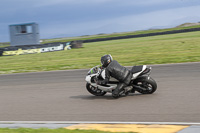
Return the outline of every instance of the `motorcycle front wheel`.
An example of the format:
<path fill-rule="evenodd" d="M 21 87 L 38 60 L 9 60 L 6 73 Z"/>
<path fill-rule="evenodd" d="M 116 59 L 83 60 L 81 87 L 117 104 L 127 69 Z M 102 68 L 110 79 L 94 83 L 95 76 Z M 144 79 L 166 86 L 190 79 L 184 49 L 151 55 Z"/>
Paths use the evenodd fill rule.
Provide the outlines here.
<path fill-rule="evenodd" d="M 95 87 L 88 83 L 86 83 L 86 88 L 88 91 L 89 92 L 92 94 L 96 96 L 103 96 L 108 92 L 105 92 L 101 90 L 96 87 Z"/>
<path fill-rule="evenodd" d="M 143 78 L 137 79 L 134 81 L 134 85 L 138 86 L 137 87 L 136 91 L 140 92 L 138 93 L 146 94 L 150 94 L 154 93 L 157 89 L 157 84 L 154 79 L 150 77 L 151 78 Z"/>

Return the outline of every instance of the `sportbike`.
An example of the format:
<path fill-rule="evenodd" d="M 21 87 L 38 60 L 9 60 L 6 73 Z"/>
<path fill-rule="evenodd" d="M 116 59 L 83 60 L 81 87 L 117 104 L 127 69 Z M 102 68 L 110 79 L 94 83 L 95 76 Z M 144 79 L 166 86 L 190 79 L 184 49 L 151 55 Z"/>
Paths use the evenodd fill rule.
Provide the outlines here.
<path fill-rule="evenodd" d="M 130 93 L 135 93 L 135 91 L 136 91 L 143 94 L 151 94 L 155 92 L 157 88 L 157 84 L 153 78 L 151 77 L 150 76 L 151 71 L 151 67 L 147 67 L 146 65 L 142 65 L 140 66 L 133 66 L 131 70 L 130 71 L 132 74 L 132 78 L 130 83 L 128 86 L 123 88 L 123 89 L 120 93 L 120 95 L 127 95 Z M 89 70 L 87 75 L 85 79 L 87 83 L 86 84 L 86 89 L 92 94 L 96 96 L 103 96 L 107 93 L 112 93 L 112 91 L 116 88 L 119 81 L 111 77 L 108 84 L 104 85 L 100 85 L 96 84 L 95 80 L 96 78 L 105 79 L 105 69 L 103 69 L 99 66 L 95 66 Z"/>

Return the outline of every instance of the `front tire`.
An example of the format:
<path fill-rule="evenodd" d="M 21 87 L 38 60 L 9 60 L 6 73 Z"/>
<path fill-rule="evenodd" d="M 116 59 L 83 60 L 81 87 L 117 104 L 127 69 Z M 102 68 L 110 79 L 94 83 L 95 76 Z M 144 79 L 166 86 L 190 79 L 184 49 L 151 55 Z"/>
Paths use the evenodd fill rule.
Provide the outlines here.
<path fill-rule="evenodd" d="M 138 86 L 144 89 L 137 89 L 139 88 L 135 89 L 140 93 L 145 94 L 150 94 L 154 93 L 157 89 L 157 84 L 153 78 L 149 77 L 150 78 L 145 77 L 143 78 L 137 79 L 134 81 L 134 85 Z"/>
<path fill-rule="evenodd" d="M 86 83 L 86 88 L 88 91 L 89 92 L 94 95 L 97 96 L 103 96 L 108 92 L 105 92 L 101 90 L 96 87 L 92 86 L 90 83 Z"/>

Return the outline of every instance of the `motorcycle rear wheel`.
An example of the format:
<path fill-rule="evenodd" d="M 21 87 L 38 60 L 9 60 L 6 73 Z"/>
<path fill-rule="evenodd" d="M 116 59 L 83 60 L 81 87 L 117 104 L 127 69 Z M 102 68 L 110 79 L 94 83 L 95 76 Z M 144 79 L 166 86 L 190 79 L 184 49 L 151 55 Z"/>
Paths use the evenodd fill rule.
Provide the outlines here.
<path fill-rule="evenodd" d="M 157 84 L 154 79 L 150 77 L 151 78 L 145 78 L 137 79 L 134 81 L 134 85 L 136 85 L 142 88 L 145 88 L 143 89 L 137 89 L 135 90 L 142 94 L 150 94 L 154 93 L 157 89 Z"/>
<path fill-rule="evenodd" d="M 103 96 L 108 92 L 105 92 L 101 90 L 96 87 L 95 87 L 88 83 L 86 83 L 86 88 L 88 91 L 89 92 L 92 94 L 96 96 Z"/>

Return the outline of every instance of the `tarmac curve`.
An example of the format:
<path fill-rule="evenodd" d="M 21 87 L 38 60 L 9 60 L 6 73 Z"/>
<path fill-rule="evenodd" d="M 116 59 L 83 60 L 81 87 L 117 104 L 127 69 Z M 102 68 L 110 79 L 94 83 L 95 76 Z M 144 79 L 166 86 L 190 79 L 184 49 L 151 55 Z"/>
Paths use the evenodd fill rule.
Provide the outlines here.
<path fill-rule="evenodd" d="M 152 65 L 152 71 L 151 75 L 156 81 L 158 85 L 158 89 L 155 93 L 150 95 L 132 94 L 128 96 L 117 99 L 113 99 L 110 94 L 106 94 L 106 96 L 98 97 L 91 95 L 85 88 L 86 81 L 84 80 L 88 70 L 78 70 L 56 71 L 48 72 L 28 73 L 16 74 L 0 75 L 0 121 L 105 121 L 110 122 L 114 121 L 127 122 L 190 122 L 199 123 L 200 121 L 200 75 L 200 62 L 194 63 L 184 63 L 176 64 L 156 65 Z"/>

